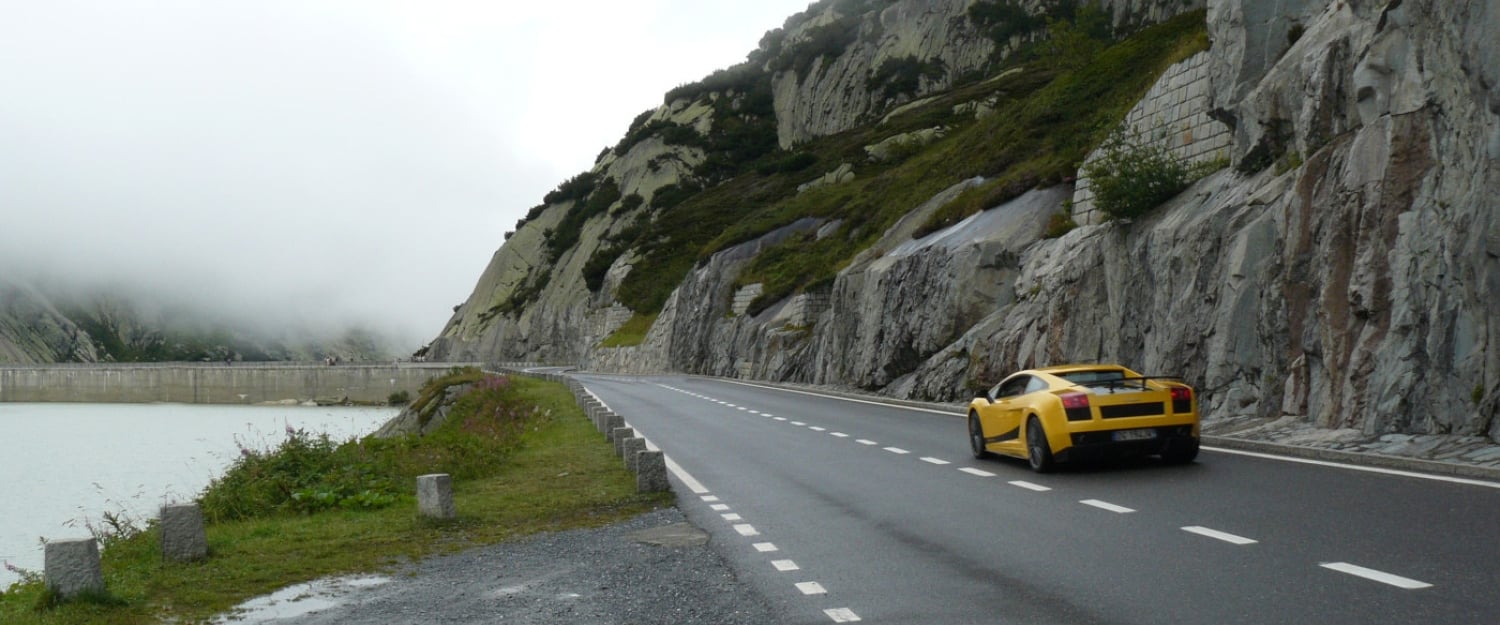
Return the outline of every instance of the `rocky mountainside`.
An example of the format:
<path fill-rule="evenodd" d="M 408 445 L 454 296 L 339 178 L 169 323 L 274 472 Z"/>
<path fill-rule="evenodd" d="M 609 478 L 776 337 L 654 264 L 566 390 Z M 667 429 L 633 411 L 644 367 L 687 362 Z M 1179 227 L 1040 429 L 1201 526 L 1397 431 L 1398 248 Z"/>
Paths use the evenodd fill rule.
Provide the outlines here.
<path fill-rule="evenodd" d="M 1500 51 L 1489 38 L 1500 30 L 1500 8 L 1482 1 L 1221 0 L 1079 2 L 844 0 L 819 2 L 767 35 L 746 63 L 672 91 L 588 171 L 560 185 L 506 238 L 471 296 L 427 349 L 431 358 L 456 360 L 546 360 L 628 372 L 677 371 L 855 387 L 901 397 L 953 401 L 1015 368 L 1073 361 L 1118 361 L 1150 373 L 1180 374 L 1200 389 L 1206 417 L 1220 424 L 1304 423 L 1366 437 L 1395 432 L 1500 438 L 1500 352 L 1488 344 L 1500 331 L 1500 177 Z M 1120 214 L 1091 163 L 1108 162 L 1111 137 L 1130 137 L 1127 164 L 1164 152 L 1202 178 L 1147 210 Z M 1126 178 L 1125 191 L 1151 186 L 1145 178 Z"/>

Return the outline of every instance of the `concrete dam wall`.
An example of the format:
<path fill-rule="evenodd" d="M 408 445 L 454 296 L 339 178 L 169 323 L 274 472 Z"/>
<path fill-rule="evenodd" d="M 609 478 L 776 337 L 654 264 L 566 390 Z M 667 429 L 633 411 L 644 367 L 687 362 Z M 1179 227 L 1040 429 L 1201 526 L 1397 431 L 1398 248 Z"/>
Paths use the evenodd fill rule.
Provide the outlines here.
<path fill-rule="evenodd" d="M 294 401 L 384 403 L 394 392 L 405 391 L 414 398 L 424 383 L 456 366 L 470 366 L 478 363 L 403 363 L 322 365 L 260 364 L 184 364 L 0 367 L 0 402 L 164 403 L 247 404 Z"/>

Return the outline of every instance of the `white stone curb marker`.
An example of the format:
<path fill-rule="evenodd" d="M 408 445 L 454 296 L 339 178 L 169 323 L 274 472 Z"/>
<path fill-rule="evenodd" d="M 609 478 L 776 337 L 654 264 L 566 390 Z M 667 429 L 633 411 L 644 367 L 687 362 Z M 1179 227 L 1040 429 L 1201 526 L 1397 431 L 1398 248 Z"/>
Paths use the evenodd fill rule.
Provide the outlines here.
<path fill-rule="evenodd" d="M 159 522 L 163 559 L 170 562 L 190 562 L 204 559 L 208 556 L 205 525 L 201 510 L 195 503 L 165 505 L 160 510 Z"/>
<path fill-rule="evenodd" d="M 86 592 L 104 593 L 105 587 L 97 544 L 94 538 L 46 542 L 44 549 L 44 584 L 62 599 L 66 600 Z"/>
<path fill-rule="evenodd" d="M 429 474 L 417 477 L 418 510 L 420 515 L 424 517 L 438 519 L 452 519 L 456 517 L 456 512 L 453 499 L 451 477 L 447 474 Z"/>

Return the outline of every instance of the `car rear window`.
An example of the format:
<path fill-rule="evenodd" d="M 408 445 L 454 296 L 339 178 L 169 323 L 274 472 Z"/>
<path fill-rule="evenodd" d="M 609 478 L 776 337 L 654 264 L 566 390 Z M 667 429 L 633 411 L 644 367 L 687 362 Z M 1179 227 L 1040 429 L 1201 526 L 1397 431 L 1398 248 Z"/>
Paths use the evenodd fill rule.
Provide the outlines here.
<path fill-rule="evenodd" d="M 1085 371 L 1078 371 L 1056 374 L 1061 378 L 1071 383 L 1081 385 L 1087 385 L 1102 382 L 1118 381 L 1125 379 L 1124 372 L 1120 370 L 1089 370 Z"/>

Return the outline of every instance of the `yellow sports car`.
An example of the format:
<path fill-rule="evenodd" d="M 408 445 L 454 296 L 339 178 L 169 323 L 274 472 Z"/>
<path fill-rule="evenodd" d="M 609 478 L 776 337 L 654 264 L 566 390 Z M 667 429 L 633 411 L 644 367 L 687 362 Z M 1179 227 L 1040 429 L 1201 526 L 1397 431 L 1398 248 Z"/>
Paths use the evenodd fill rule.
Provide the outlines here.
<path fill-rule="evenodd" d="M 1199 452 L 1199 416 L 1196 395 L 1191 387 L 1168 377 L 1144 376 L 1117 364 L 1055 366 L 1016 372 L 971 401 L 967 424 L 973 457 L 983 458 L 993 453 L 1027 459 L 1033 471 L 1048 472 L 1058 463 L 1089 458 L 1157 454 L 1170 464 L 1190 464 Z"/>

